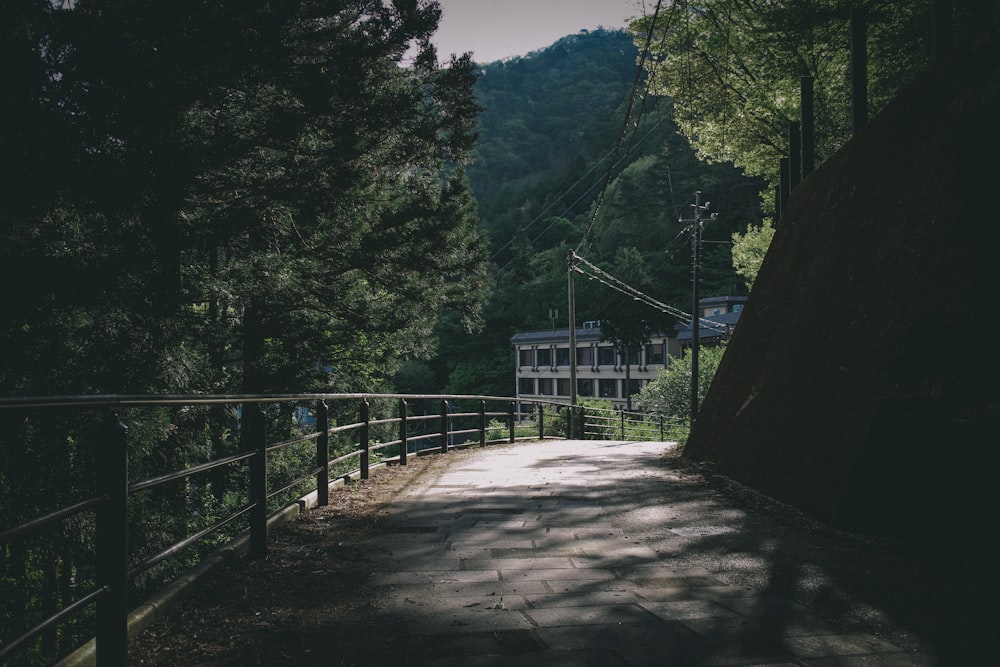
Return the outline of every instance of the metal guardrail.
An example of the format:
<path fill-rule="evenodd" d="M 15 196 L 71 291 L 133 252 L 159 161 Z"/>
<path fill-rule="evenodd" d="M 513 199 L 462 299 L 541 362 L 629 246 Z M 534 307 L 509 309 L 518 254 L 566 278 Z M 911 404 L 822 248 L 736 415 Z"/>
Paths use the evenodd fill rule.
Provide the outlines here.
<path fill-rule="evenodd" d="M 330 482 L 344 476 L 368 479 L 372 457 L 395 452 L 388 460 L 405 466 L 409 456 L 429 452 L 447 452 L 451 448 L 583 433 L 595 438 L 617 435 L 622 439 L 664 439 L 663 421 L 658 428 L 617 410 L 609 416 L 594 408 L 575 408 L 548 401 L 517 401 L 508 397 L 447 395 L 357 394 L 307 394 L 254 396 L 83 396 L 44 398 L 0 399 L 0 417 L 16 416 L 25 423 L 56 418 L 94 422 L 95 413 L 102 413 L 94 441 L 87 443 L 94 451 L 93 471 L 97 495 L 76 499 L 60 508 L 0 530 L 0 556 L 53 530 L 61 530 L 82 515 L 91 514 L 95 530 L 92 587 L 75 592 L 77 597 L 40 619 L 36 613 L 30 628 L 4 628 L 0 641 L 0 663 L 19 653 L 72 618 L 96 607 L 94 626 L 98 664 L 121 665 L 126 663 L 130 584 L 142 574 L 212 536 L 245 524 L 251 559 L 267 556 L 268 507 L 293 493 L 299 499 L 307 485 L 315 490 L 317 506 L 328 505 Z M 241 467 L 246 469 L 238 475 L 246 482 L 246 501 L 220 517 L 152 553 L 137 557 L 129 547 L 129 504 L 151 491 Z M 124 422 L 122 412 L 135 412 L 133 423 L 142 424 L 145 410 L 183 411 L 213 406 L 229 407 L 232 417 L 232 438 L 238 450 L 137 481 L 130 479 L 129 466 L 141 445 Z M 277 481 L 268 459 L 285 450 L 298 450 L 304 447 L 311 448 L 303 455 L 315 461 L 289 479 Z M 268 442 L 268 424 L 275 424 L 274 409 L 284 407 L 286 415 L 297 410 L 307 428 L 282 441 Z M 330 405 L 337 403 L 341 417 L 356 402 L 357 422 L 331 425 Z M 332 452 L 331 439 L 352 441 L 342 451 Z M 384 412 L 396 412 L 372 418 L 372 401 Z M 373 429 L 395 436 L 383 441 L 373 437 Z M 346 475 L 335 470 L 357 463 Z M 424 404 L 424 414 L 415 414 L 414 405 Z M 529 414 L 517 412 L 523 404 L 532 407 Z M 437 401 L 436 412 L 426 408 Z"/>
<path fill-rule="evenodd" d="M 614 438 L 622 440 L 653 440 L 664 441 L 684 438 L 687 425 L 686 419 L 679 417 L 667 417 L 620 409 L 610 409 L 589 406 L 582 408 L 582 430 L 584 438 Z"/>
<path fill-rule="evenodd" d="M 350 473 L 368 479 L 372 456 L 391 448 L 396 452 L 393 460 L 405 466 L 409 455 L 432 451 L 447 452 L 450 447 L 495 442 L 488 418 L 506 425 L 503 441 L 514 441 L 519 418 L 512 398 L 483 396 L 370 394 L 322 394 L 266 396 L 85 396 L 45 398 L 0 399 L 0 415 L 30 423 L 53 418 L 67 411 L 80 420 L 93 422 L 95 410 L 104 413 L 97 440 L 88 444 L 96 451 L 93 466 L 97 494 L 0 530 L 0 557 L 30 540 L 44 539 L 46 531 L 59 530 L 88 512 L 94 517 L 93 587 L 77 592 L 76 598 L 25 628 L 4 627 L 0 639 L 0 663 L 7 660 L 65 622 L 96 605 L 95 632 L 99 664 L 125 665 L 130 581 L 239 520 L 249 523 L 250 557 L 263 558 L 267 553 L 268 502 L 314 483 L 317 505 L 328 505 L 332 470 L 353 461 L 358 466 Z M 188 410 L 196 406 L 228 406 L 237 412 L 233 425 L 239 451 L 136 482 L 129 479 L 130 435 L 121 412 L 148 409 Z M 246 466 L 248 501 L 217 520 L 135 562 L 129 547 L 129 501 L 149 491 L 238 466 Z M 266 409 L 282 405 L 305 411 L 314 429 L 279 442 L 268 443 Z M 294 478 L 276 484 L 269 473 L 268 458 L 283 450 L 314 446 L 316 463 Z M 329 403 L 358 402 L 357 422 L 330 426 Z M 370 401 L 397 402 L 396 415 L 373 420 Z M 357 437 L 350 450 L 331 458 L 331 437 Z M 430 414 L 411 414 L 410 402 L 440 401 L 440 411 Z M 382 442 L 372 439 L 372 428 L 395 429 L 399 437 Z M 457 404 L 478 403 L 478 410 L 456 411 Z M 544 422 L 539 419 L 537 437 L 544 437 Z M 487 412 L 490 402 L 503 408 Z M 3 521 L 12 518 L 5 510 Z"/>

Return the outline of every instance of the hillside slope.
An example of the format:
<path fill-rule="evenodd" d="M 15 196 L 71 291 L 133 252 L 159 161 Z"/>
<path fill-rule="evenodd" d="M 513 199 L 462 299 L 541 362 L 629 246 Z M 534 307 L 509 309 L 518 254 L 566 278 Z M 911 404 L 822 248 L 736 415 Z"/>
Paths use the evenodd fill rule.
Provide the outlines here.
<path fill-rule="evenodd" d="M 995 39 L 964 60 L 929 72 L 795 190 L 739 325 L 684 453 L 694 461 L 711 461 L 721 473 L 795 505 L 831 524 L 919 544 L 928 552 L 964 558 L 986 553 L 983 527 L 996 525 L 992 487 L 1000 440 L 1000 349 L 995 343 L 1000 222 L 997 211 L 1000 99 L 1000 54 Z"/>

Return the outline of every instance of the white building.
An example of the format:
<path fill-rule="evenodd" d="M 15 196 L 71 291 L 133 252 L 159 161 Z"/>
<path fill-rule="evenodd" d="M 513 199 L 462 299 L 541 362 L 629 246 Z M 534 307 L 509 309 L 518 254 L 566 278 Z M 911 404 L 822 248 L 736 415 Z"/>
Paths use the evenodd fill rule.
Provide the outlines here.
<path fill-rule="evenodd" d="M 609 400 L 617 408 L 626 406 L 628 397 L 637 394 L 643 385 L 656 378 L 661 371 L 669 366 L 671 358 L 681 357 L 683 347 L 690 346 L 691 330 L 690 325 L 672 333 L 653 336 L 648 344 L 630 352 L 628 363 L 610 342 L 601 342 L 600 322 L 586 322 L 576 333 L 577 393 L 580 398 L 597 398 Z M 517 333 L 510 339 L 515 351 L 515 386 L 517 400 L 542 398 L 569 404 L 571 396 L 569 334 L 568 328 Z M 731 333 L 747 298 L 727 296 L 702 299 L 699 303 L 702 318 L 698 340 L 704 344 L 716 344 Z"/>

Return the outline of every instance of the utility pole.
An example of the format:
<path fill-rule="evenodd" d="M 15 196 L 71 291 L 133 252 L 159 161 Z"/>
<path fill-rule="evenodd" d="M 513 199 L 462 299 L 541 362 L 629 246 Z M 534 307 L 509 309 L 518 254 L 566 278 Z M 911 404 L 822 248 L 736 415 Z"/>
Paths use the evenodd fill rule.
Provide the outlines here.
<path fill-rule="evenodd" d="M 699 286 L 700 253 L 701 239 L 701 217 L 703 212 L 710 207 L 710 201 L 702 205 L 700 201 L 701 191 L 695 191 L 695 202 L 692 206 L 694 213 L 693 220 L 681 220 L 681 222 L 692 222 L 692 294 L 693 298 L 692 311 L 692 330 L 690 404 L 690 417 L 692 424 L 697 417 L 698 410 L 699 342 L 700 335 Z"/>
<path fill-rule="evenodd" d="M 572 430 L 578 397 L 577 392 L 577 362 L 576 341 L 574 277 L 576 253 L 571 249 L 568 256 L 568 318 L 569 322 L 570 390 L 569 422 Z M 570 438 L 574 437 L 575 433 L 571 433 Z"/>

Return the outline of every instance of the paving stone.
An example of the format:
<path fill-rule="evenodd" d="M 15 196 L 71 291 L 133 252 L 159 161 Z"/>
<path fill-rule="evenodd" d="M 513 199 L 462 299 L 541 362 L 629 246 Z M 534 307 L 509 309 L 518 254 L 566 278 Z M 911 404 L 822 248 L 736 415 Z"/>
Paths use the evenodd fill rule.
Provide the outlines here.
<path fill-rule="evenodd" d="M 693 587 L 708 587 L 718 585 L 718 581 L 715 577 L 703 576 L 672 577 L 630 577 L 626 579 L 638 587 L 645 588 L 675 588 L 680 586 Z"/>
<path fill-rule="evenodd" d="M 625 658 L 627 665 L 678 665 L 699 664 L 691 659 L 704 653 L 705 643 L 685 628 L 657 622 L 634 624 L 612 624 L 567 626 L 548 628 L 539 628 L 536 632 L 539 638 L 552 650 L 570 650 L 577 651 L 598 650 L 607 651 Z"/>
<path fill-rule="evenodd" d="M 579 651 L 547 651 L 543 653 L 517 654 L 516 659 L 516 667 L 625 667 L 629 664 L 624 661 L 622 657 L 611 651 L 599 648 Z M 511 655 L 483 655 L 475 656 L 451 657 L 426 663 L 428 667 L 511 667 L 514 663 Z"/>
<path fill-rule="evenodd" d="M 524 612 L 527 616 L 541 627 L 552 627 L 572 625 L 603 625 L 611 623 L 645 623 L 650 621 L 650 616 L 648 612 L 637 605 L 631 604 L 541 608 L 530 608 Z"/>
<path fill-rule="evenodd" d="M 652 602 L 644 601 L 639 603 L 642 607 L 663 620 L 675 620 L 700 619 L 726 617 L 736 617 L 736 613 L 711 600 L 676 600 L 674 601 L 664 601 Z"/>
<path fill-rule="evenodd" d="M 577 569 L 573 561 L 568 557 L 548 557 L 540 556 L 536 558 L 489 558 L 481 559 L 475 558 L 459 559 L 459 569 L 466 570 L 488 569 L 495 570 L 507 570 L 512 571 L 538 569 Z"/>
<path fill-rule="evenodd" d="M 511 657 L 531 653 L 541 653 L 545 647 L 532 631 L 523 629 L 505 631 L 473 632 L 456 634 L 450 633 L 428 635 L 421 637 L 421 643 L 428 657 L 445 657 L 451 660 L 461 657 L 483 655 L 504 656 L 509 661 Z"/>
<path fill-rule="evenodd" d="M 899 648 L 872 635 L 862 634 L 830 634 L 789 638 L 786 645 L 798 656 L 807 657 L 841 656 L 899 652 Z"/>
<path fill-rule="evenodd" d="M 781 615 L 788 616 L 811 613 L 808 608 L 788 600 L 771 596 L 747 596 L 738 598 L 729 598 L 721 603 L 728 608 L 744 616 Z"/>
<path fill-rule="evenodd" d="M 750 617 L 740 616 L 694 619 L 684 619 L 682 623 L 706 639 L 730 641 L 750 636 L 778 636 L 782 638 L 813 635 L 836 634 L 838 630 L 815 616 L 809 615 L 797 615 L 791 618 L 785 619 L 773 616 L 767 617 Z"/>
<path fill-rule="evenodd" d="M 411 570 L 393 572 L 376 572 L 371 575 L 369 582 L 373 585 L 420 584 L 459 583 L 466 583 L 498 581 L 499 577 L 496 571 L 479 571 L 467 572 L 456 570 L 415 571 Z"/>
<path fill-rule="evenodd" d="M 542 581 L 522 581 L 518 582 L 500 581 L 490 582 L 440 582 L 431 584 L 421 583 L 383 585 L 381 594 L 388 596 L 415 596 L 430 595 L 446 597 L 479 596 L 488 596 L 493 597 L 511 595 L 544 594 L 552 593 L 552 588 Z"/>
<path fill-rule="evenodd" d="M 536 580 L 541 581 L 594 580 L 609 580 L 616 579 L 614 573 L 608 570 L 589 568 L 567 568 L 565 569 L 521 569 L 501 570 L 503 580 L 510 581 Z"/>
<path fill-rule="evenodd" d="M 704 652 L 698 656 L 698 666 L 721 667 L 752 665 L 756 667 L 764 665 L 785 665 L 794 664 L 795 657 L 787 650 L 780 645 L 767 641 L 751 642 L 713 642 L 705 645 Z"/>
<path fill-rule="evenodd" d="M 896 653 L 884 653 L 875 655 L 843 656 L 803 659 L 799 664 L 809 667 L 939 667 L 944 664 L 938 660 L 928 655 L 910 652 L 900 652 Z"/>
<path fill-rule="evenodd" d="M 485 595 L 462 595 L 460 591 L 454 595 L 433 594 L 418 588 L 412 588 L 403 595 L 395 594 L 384 598 L 383 607 L 389 610 L 417 615 L 424 615 L 448 612 L 486 610 L 511 610 L 518 611 L 531 607 L 524 596 L 516 594 L 504 595 L 495 591 Z"/>
<path fill-rule="evenodd" d="M 486 547 L 489 548 L 507 548 L 530 549 L 534 548 L 534 542 L 529 539 L 501 539 L 493 540 L 486 538 L 479 539 L 479 536 L 464 534 L 463 535 L 453 536 L 455 539 L 449 540 L 448 545 L 452 550 L 474 549 Z"/>
<path fill-rule="evenodd" d="M 371 543 L 370 557 L 380 568 L 368 581 L 389 625 L 404 628 L 414 652 L 407 657 L 412 664 L 471 667 L 485 665 L 557 667 L 561 665 L 794 665 L 887 667 L 937 664 L 925 655 L 905 652 L 873 635 L 840 632 L 802 605 L 741 586 L 724 585 L 725 574 L 698 567 L 680 567 L 698 550 L 725 549 L 753 568 L 766 567 L 766 557 L 739 543 L 747 529 L 747 512 L 726 505 L 716 493 L 683 485 L 677 473 L 660 467 L 663 443 L 548 442 L 473 453 L 476 462 L 418 482 L 389 507 L 390 521 Z M 656 481 L 654 495 L 645 479 Z"/>
<path fill-rule="evenodd" d="M 639 601 L 635 593 L 625 590 L 617 591 L 574 591 L 570 594 L 547 593 L 543 594 L 527 594 L 523 596 L 527 604 L 532 608 L 548 609 L 563 607 L 633 604 Z"/>
<path fill-rule="evenodd" d="M 517 630 L 529 631 L 533 629 L 531 622 L 519 611 L 514 610 L 476 609 L 447 612 L 426 615 L 414 614 L 406 614 L 405 623 L 408 633 L 412 635 L 442 634 L 447 633 L 460 634 Z"/>

